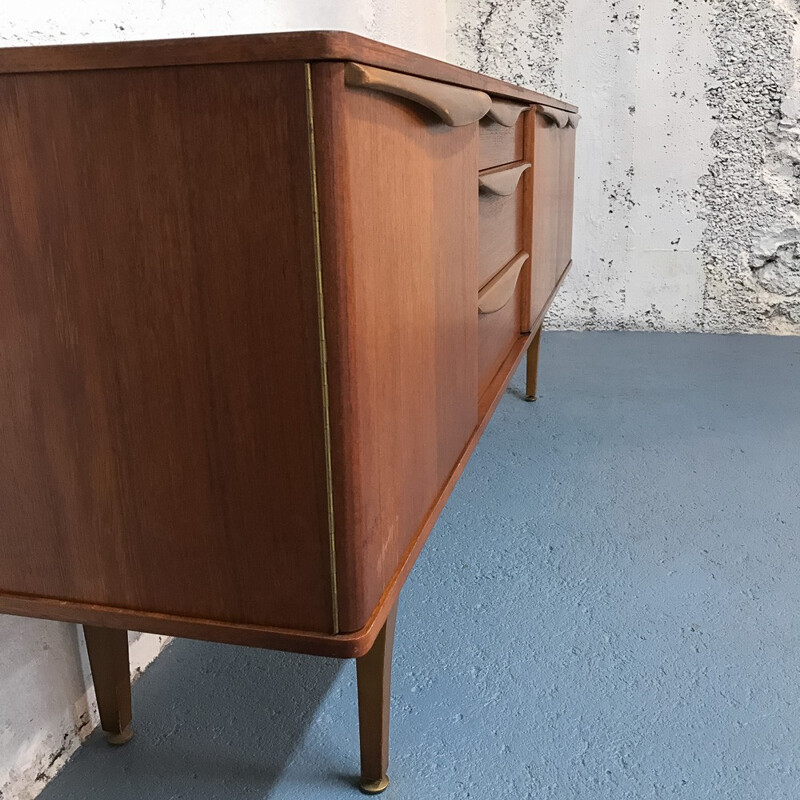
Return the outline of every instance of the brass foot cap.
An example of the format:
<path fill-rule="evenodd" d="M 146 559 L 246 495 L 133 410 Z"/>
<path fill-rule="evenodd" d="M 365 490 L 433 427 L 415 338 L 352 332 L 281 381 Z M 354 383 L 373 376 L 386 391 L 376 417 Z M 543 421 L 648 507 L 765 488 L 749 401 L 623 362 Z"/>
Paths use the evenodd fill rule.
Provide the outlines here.
<path fill-rule="evenodd" d="M 533 402 L 537 399 L 535 395 L 526 395 L 525 400 L 529 402 Z"/>
<path fill-rule="evenodd" d="M 117 746 L 124 745 L 132 739 L 133 735 L 133 730 L 131 726 L 127 726 L 121 733 L 107 733 L 107 740 L 109 744 Z"/>
<path fill-rule="evenodd" d="M 389 786 L 389 778 L 385 775 L 380 780 L 369 780 L 362 778 L 360 781 L 359 786 L 361 791 L 366 794 L 377 794 L 382 792 Z"/>

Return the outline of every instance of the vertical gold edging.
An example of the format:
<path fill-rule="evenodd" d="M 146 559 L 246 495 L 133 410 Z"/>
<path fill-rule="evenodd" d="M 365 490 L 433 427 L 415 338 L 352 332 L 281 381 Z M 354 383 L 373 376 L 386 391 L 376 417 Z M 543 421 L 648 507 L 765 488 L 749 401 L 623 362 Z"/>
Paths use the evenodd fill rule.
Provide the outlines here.
<path fill-rule="evenodd" d="M 327 503 L 328 530 L 333 621 L 333 634 L 339 634 L 338 598 L 335 543 L 330 422 L 329 397 L 327 367 L 327 350 L 325 330 L 319 214 L 319 199 L 318 194 L 311 72 L 310 63 L 305 63 L 305 88 L 312 203 L 314 246 L 319 332 L 322 391 Z"/>

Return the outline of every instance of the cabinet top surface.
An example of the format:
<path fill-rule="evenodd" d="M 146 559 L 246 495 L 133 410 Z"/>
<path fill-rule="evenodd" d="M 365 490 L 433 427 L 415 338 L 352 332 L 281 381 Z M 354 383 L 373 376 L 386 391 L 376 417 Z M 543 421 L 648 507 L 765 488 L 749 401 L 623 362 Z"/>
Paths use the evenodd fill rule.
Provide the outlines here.
<path fill-rule="evenodd" d="M 459 85 L 522 101 L 535 102 L 575 112 L 576 107 L 557 99 L 441 61 L 381 43 L 352 33 L 340 31 L 305 31 L 279 33 L 178 39 L 5 48 L 0 48 L 0 73 L 54 72 L 250 62 L 289 61 L 354 61 L 435 80 Z"/>

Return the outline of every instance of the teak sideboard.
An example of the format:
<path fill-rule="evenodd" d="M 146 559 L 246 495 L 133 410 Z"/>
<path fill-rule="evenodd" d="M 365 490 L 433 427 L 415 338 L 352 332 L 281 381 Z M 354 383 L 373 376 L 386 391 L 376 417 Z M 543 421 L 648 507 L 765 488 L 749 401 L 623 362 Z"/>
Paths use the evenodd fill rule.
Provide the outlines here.
<path fill-rule="evenodd" d="M 131 737 L 127 629 L 357 659 L 362 789 L 378 793 L 388 784 L 388 701 L 393 630 L 400 589 L 522 355 L 528 353 L 527 394 L 534 398 L 541 319 L 570 265 L 576 108 L 556 99 L 347 33 L 310 32 L 184 40 L 0 49 L 0 612 L 83 623 L 103 729 L 116 744 Z"/>

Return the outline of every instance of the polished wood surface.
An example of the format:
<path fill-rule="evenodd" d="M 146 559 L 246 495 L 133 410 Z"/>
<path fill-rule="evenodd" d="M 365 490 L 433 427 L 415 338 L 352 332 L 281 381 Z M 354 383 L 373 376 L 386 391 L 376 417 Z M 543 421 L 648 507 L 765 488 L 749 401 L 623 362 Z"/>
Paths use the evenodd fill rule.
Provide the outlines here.
<path fill-rule="evenodd" d="M 492 109 L 492 100 L 486 93 L 461 87 L 350 62 L 345 65 L 345 83 L 351 87 L 368 88 L 393 94 L 424 106 L 438 116 L 445 124 L 455 127 L 469 125 L 479 120 Z"/>
<path fill-rule="evenodd" d="M 491 120 L 488 116 L 482 119 L 479 124 L 479 169 L 483 170 L 508 164 L 519 161 L 523 158 L 523 135 L 526 117 L 530 115 L 526 113 L 522 115 L 511 128 Z"/>
<path fill-rule="evenodd" d="M 521 114 L 529 109 L 529 104 L 511 101 L 502 98 L 494 97 L 488 114 L 491 119 L 506 127 L 512 127 L 517 123 Z"/>
<path fill-rule="evenodd" d="M 524 247 L 524 230 L 526 223 L 523 219 L 523 195 L 522 186 L 518 185 L 512 193 L 506 196 L 481 193 L 479 200 L 479 224 L 478 228 L 479 244 L 478 269 L 478 285 L 481 287 L 509 262 Z"/>
<path fill-rule="evenodd" d="M 131 722 L 132 718 L 131 692 L 128 641 L 128 631 L 84 625 L 83 629 L 94 686 L 102 730 L 106 733 L 109 743 L 119 745 L 126 743 L 132 736 Z"/>
<path fill-rule="evenodd" d="M 574 127 L 569 124 L 561 133 L 561 140 L 559 144 L 559 184 L 557 202 L 558 232 L 558 268 L 561 272 L 572 259 L 572 243 L 574 200 L 574 186 L 576 131 Z"/>
<path fill-rule="evenodd" d="M 0 253 L 0 420 L 0 591 L 150 613 L 332 633 L 333 624 L 310 175 L 303 65 L 274 63 L 0 76 L 3 131 L 0 141 Z"/>
<path fill-rule="evenodd" d="M 544 114 L 538 111 L 531 114 L 531 128 L 528 146 L 532 153 L 532 199 L 529 212 L 532 216 L 532 260 L 529 317 L 526 328 L 531 329 L 531 323 L 542 311 L 565 264 L 560 264 L 561 231 L 559 213 L 562 206 L 561 189 L 561 173 L 562 151 L 561 144 L 565 131 L 557 125 L 551 114 Z"/>
<path fill-rule="evenodd" d="M 452 128 L 415 103 L 389 95 L 345 85 L 341 65 L 314 65 L 315 106 L 316 132 L 338 130 L 337 136 L 324 136 L 332 144 L 316 153 L 321 198 L 337 197 L 337 203 L 323 203 L 321 212 L 326 318 L 330 343 L 332 418 L 336 419 L 332 440 L 335 468 L 334 498 L 340 630 L 353 632 L 365 625 L 435 503 L 478 421 L 475 393 L 477 347 L 476 274 L 478 182 L 476 126 Z"/>
<path fill-rule="evenodd" d="M 523 163 L 518 165 L 504 166 L 482 171 L 479 176 L 479 186 L 481 190 L 490 194 L 505 196 L 511 195 L 516 190 L 523 173 L 530 168 L 530 163 Z"/>
<path fill-rule="evenodd" d="M 182 65 L 266 62 L 275 61 L 352 61 L 471 88 L 504 97 L 545 104 L 557 108 L 576 111 L 574 106 L 557 99 L 437 60 L 343 31 L 300 31 L 292 32 L 139 41 L 27 47 L 0 48 L 0 72 L 12 73 L 175 66 Z"/>
<path fill-rule="evenodd" d="M 478 308 L 479 314 L 489 314 L 494 313 L 504 307 L 511 299 L 515 290 L 521 270 L 529 258 L 528 253 L 523 252 L 513 259 L 504 267 L 478 292 Z"/>
<path fill-rule="evenodd" d="M 520 319 L 522 294 L 521 290 L 522 282 L 517 280 L 512 297 L 501 309 L 491 314 L 480 315 L 478 326 L 479 343 L 478 348 L 478 367 L 479 373 L 478 396 L 482 397 L 500 368 L 515 341 L 520 337 L 521 323 Z"/>
<path fill-rule="evenodd" d="M 542 319 L 570 264 L 576 109 L 551 98 L 348 34 L 314 32 L 198 40 L 0 50 L 0 221 L 0 551 L 0 611 L 83 623 L 104 728 L 120 743 L 131 731 L 126 629 L 357 659 L 363 789 L 380 792 L 386 784 L 391 648 L 399 592 L 520 359 L 529 350 L 528 391 L 534 393 Z"/>
<path fill-rule="evenodd" d="M 387 774 L 389 758 L 390 701 L 392 655 L 397 614 L 397 604 L 395 602 L 375 642 L 367 654 L 356 659 L 361 767 L 360 787 L 365 793 L 376 794 L 386 789 L 389 782 Z"/>

